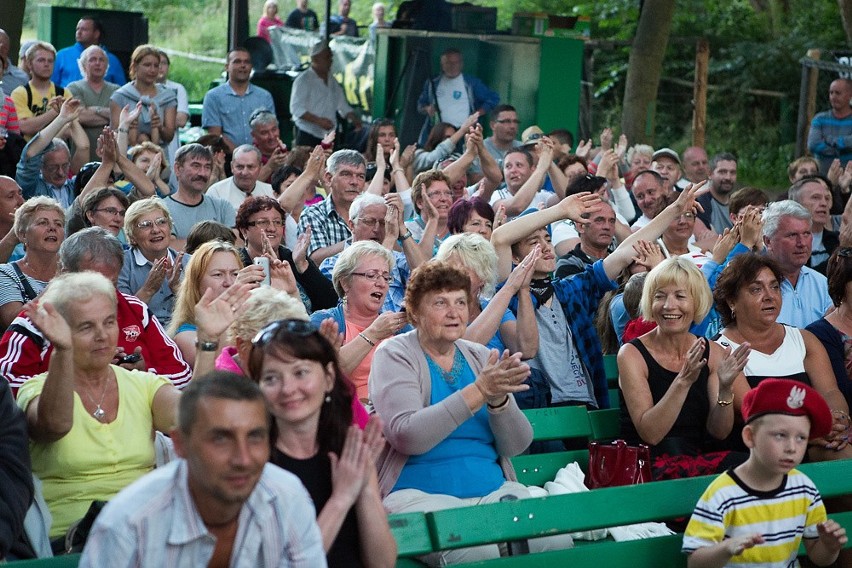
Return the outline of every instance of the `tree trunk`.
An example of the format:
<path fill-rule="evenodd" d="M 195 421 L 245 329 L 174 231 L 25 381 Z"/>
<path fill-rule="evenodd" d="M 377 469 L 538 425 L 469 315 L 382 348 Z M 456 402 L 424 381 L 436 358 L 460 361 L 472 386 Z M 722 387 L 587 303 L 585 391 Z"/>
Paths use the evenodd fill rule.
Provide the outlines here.
<path fill-rule="evenodd" d="M 847 43 L 852 47 L 852 0 L 837 0 L 840 12 L 843 27 L 847 39 Z"/>
<path fill-rule="evenodd" d="M 622 132 L 627 135 L 630 144 L 653 142 L 653 113 L 665 54 L 669 37 L 675 6 L 675 0 L 644 0 L 629 58 L 622 117 Z"/>

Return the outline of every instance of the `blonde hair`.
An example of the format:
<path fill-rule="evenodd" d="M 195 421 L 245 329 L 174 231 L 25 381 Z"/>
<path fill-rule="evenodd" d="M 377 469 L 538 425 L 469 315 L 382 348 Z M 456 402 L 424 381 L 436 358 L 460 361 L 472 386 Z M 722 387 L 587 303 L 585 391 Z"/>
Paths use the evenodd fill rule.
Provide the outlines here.
<path fill-rule="evenodd" d="M 494 293 L 497 277 L 497 254 L 492 244 L 479 234 L 467 233 L 460 233 L 447 237 L 441 244 L 434 259 L 447 262 L 453 254 L 457 255 L 465 267 L 471 269 L 484 284 L 481 294 L 486 297 L 490 297 Z"/>
<path fill-rule="evenodd" d="M 235 345 L 238 338 L 245 342 L 251 342 L 260 329 L 270 322 L 285 319 L 297 319 L 306 321 L 310 319 L 303 303 L 283 292 L 267 286 L 263 286 L 252 291 L 250 297 L 247 301 L 243 312 L 230 326 L 227 333 L 227 340 L 230 345 Z"/>
<path fill-rule="evenodd" d="M 142 44 L 135 48 L 131 56 L 131 60 L 129 70 L 129 75 L 131 80 L 136 80 L 136 68 L 146 56 L 152 55 L 156 57 L 159 65 L 161 50 L 158 48 L 150 44 Z"/>
<path fill-rule="evenodd" d="M 355 270 L 357 265 L 360 260 L 368 256 L 378 256 L 387 262 L 389 271 L 391 271 L 395 265 L 395 260 L 390 251 L 380 244 L 374 241 L 368 240 L 355 242 L 343 250 L 340 254 L 332 272 L 332 282 L 337 293 L 340 298 L 344 298 L 345 292 L 343 285 L 344 281 L 348 281 Z"/>
<path fill-rule="evenodd" d="M 134 233 L 136 229 L 136 225 L 140 218 L 150 213 L 155 212 L 161 213 L 169 222 L 170 229 L 172 225 L 172 220 L 168 209 L 162 200 L 156 197 L 152 197 L 136 201 L 129 206 L 125 212 L 124 227 L 125 235 L 132 246 L 136 246 Z"/>
<path fill-rule="evenodd" d="M 40 211 L 49 210 L 55 211 L 59 213 L 64 227 L 65 221 L 65 212 L 61 206 L 55 199 L 45 196 L 34 196 L 27 200 L 15 211 L 14 216 L 13 230 L 20 241 L 23 241 L 27 230 L 31 224 L 34 216 Z"/>
<path fill-rule="evenodd" d="M 665 260 L 648 273 L 644 283 L 640 307 L 643 318 L 648 321 L 653 321 L 653 305 L 655 293 L 661 288 L 672 284 L 684 285 L 693 300 L 695 308 L 693 319 L 694 323 L 699 323 L 707 316 L 713 303 L 712 294 L 706 278 L 701 271 L 691 260 L 681 257 L 672 257 Z"/>
<path fill-rule="evenodd" d="M 195 324 L 195 318 L 194 309 L 204 292 L 201 288 L 201 280 L 207 271 L 216 253 L 221 252 L 227 252 L 233 254 L 237 261 L 237 265 L 242 269 L 243 265 L 238 249 L 232 244 L 217 240 L 202 244 L 191 257 L 185 268 L 183 278 L 179 286 L 171 321 L 167 333 L 173 338 L 179 327 L 185 323 Z"/>

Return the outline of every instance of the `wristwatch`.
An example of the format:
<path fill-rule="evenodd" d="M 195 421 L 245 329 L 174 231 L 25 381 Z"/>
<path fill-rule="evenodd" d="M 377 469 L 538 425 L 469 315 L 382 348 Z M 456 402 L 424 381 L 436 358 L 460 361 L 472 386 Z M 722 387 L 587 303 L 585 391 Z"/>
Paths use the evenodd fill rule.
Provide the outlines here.
<path fill-rule="evenodd" d="M 195 344 L 197 349 L 201 351 L 210 352 L 216 351 L 218 349 L 219 343 L 218 341 L 201 341 L 196 338 Z"/>
<path fill-rule="evenodd" d="M 406 231 L 406 233 L 397 240 L 400 242 L 402 242 L 412 237 L 412 233 L 410 229 Z"/>

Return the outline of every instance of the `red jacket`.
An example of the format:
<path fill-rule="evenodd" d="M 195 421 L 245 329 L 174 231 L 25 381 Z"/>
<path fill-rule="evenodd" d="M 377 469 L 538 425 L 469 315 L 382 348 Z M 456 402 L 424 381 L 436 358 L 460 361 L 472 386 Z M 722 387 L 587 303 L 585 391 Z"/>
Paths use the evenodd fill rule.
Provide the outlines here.
<path fill-rule="evenodd" d="M 179 389 L 187 385 L 192 377 L 192 370 L 183 358 L 178 347 L 167 335 L 146 304 L 136 297 L 116 290 L 117 302 L 117 318 L 119 326 L 118 346 L 123 347 L 126 353 L 133 353 L 136 347 L 142 347 L 142 355 L 149 371 L 167 378 Z M 47 372 L 52 346 L 22 311 L 13 321 L 0 340 L 0 375 L 9 382 L 15 395 L 19 387 L 32 376 Z"/>

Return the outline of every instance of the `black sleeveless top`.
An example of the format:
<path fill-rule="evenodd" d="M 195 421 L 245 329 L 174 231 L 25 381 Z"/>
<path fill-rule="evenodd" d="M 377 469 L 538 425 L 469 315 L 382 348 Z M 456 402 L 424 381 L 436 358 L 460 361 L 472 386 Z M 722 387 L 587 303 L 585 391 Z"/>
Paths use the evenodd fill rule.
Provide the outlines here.
<path fill-rule="evenodd" d="M 697 379 L 690 389 L 679 414 L 670 431 L 659 444 L 650 447 L 652 455 L 698 455 L 704 451 L 704 447 L 710 436 L 706 429 L 706 425 L 709 414 L 708 382 L 709 374 L 709 365 L 705 365 L 701 370 Z M 664 396 L 679 373 L 666 369 L 659 365 L 638 337 L 630 342 L 641 354 L 648 368 L 648 383 L 654 404 L 658 403 Z M 622 435 L 629 444 L 646 443 L 640 438 L 627 409 L 626 404 L 622 403 L 620 414 Z M 709 361 L 710 351 L 709 341 L 705 340 L 705 349 L 703 357 Z"/>
<path fill-rule="evenodd" d="M 313 457 L 305 460 L 295 459 L 285 454 L 273 446 L 271 454 L 270 462 L 296 475 L 306 488 L 315 505 L 317 517 L 331 496 L 332 490 L 331 465 L 328 456 L 320 453 Z M 354 505 L 349 511 L 332 546 L 327 555 L 327 563 L 330 568 L 337 567 L 362 567 L 358 524 L 356 511 Z"/>

